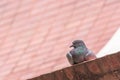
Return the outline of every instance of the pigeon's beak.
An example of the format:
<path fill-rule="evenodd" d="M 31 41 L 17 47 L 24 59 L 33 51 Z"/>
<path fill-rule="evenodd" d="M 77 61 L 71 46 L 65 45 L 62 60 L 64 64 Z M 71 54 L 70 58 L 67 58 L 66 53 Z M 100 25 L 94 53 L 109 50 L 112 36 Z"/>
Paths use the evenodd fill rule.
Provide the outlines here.
<path fill-rule="evenodd" d="M 75 46 L 73 45 L 71 45 L 70 48 Z"/>

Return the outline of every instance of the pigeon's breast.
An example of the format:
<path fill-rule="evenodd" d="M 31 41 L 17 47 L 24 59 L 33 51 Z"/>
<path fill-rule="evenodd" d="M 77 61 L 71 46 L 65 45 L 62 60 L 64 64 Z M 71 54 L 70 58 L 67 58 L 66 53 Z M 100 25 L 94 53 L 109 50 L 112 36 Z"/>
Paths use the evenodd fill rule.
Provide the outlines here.
<path fill-rule="evenodd" d="M 79 47 L 81 48 L 77 48 L 72 51 L 72 55 L 75 63 L 79 63 L 84 61 L 85 60 L 85 56 L 87 53 L 87 51 L 83 48 Z"/>

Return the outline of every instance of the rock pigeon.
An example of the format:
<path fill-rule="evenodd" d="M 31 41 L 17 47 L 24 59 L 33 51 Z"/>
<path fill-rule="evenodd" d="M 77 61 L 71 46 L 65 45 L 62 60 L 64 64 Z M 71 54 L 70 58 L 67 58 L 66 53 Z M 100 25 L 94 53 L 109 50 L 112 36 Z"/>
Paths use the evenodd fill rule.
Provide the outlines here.
<path fill-rule="evenodd" d="M 96 57 L 94 53 L 86 47 L 85 43 L 81 40 L 77 40 L 73 41 L 71 46 L 69 46 L 74 48 L 68 53 L 67 54 L 66 56 L 68 60 L 71 65 L 77 64 L 82 62 L 94 59 L 96 59 Z"/>

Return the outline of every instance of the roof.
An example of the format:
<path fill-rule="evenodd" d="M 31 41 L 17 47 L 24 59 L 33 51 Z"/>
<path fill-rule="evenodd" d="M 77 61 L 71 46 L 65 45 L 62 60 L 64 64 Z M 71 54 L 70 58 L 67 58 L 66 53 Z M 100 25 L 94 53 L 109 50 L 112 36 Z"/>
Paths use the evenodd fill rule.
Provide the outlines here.
<path fill-rule="evenodd" d="M 113 36 L 107 43 L 99 52 L 97 55 L 97 57 L 101 57 L 107 55 L 111 53 L 114 53 L 120 51 L 120 42 L 119 44 L 120 38 L 120 27 L 115 33 Z"/>
<path fill-rule="evenodd" d="M 65 56 L 69 49 L 70 51 L 69 46 L 73 40 L 77 39 L 81 39 L 85 42 L 89 49 L 91 49 L 96 55 L 100 49 L 104 46 L 116 31 L 120 25 L 120 0 L 86 0 L 82 1 L 78 0 L 44 0 L 2 0 L 0 3 L 0 80 L 23 80 L 37 76 L 45 73 L 48 72 L 54 71 L 65 67 L 70 66 Z"/>
<path fill-rule="evenodd" d="M 51 73 L 45 74 L 28 80 L 111 80 L 109 79 L 114 80 L 118 80 L 120 79 L 119 74 L 120 76 L 120 59 L 119 61 L 120 56 L 120 52 L 115 53 L 117 54 L 109 55 L 104 57 L 89 61 L 85 62 L 69 67 L 59 70 L 56 71 Z"/>

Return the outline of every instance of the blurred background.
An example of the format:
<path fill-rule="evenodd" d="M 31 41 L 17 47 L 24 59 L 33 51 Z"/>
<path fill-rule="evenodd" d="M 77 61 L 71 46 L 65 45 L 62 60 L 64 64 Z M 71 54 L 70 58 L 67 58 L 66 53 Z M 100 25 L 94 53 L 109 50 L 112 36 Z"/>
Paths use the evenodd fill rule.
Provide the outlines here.
<path fill-rule="evenodd" d="M 120 23 L 120 0 L 1 0 L 0 5 L 0 80 L 25 80 L 29 78 L 31 78 L 50 72 L 63 68 L 70 66 L 66 58 L 66 53 L 70 50 L 69 46 L 70 46 L 72 41 L 77 39 L 81 39 L 85 42 L 89 49 L 90 49 L 96 54 L 104 47 L 117 31 L 119 29 Z M 112 46 L 115 47 L 117 46 Z"/>

